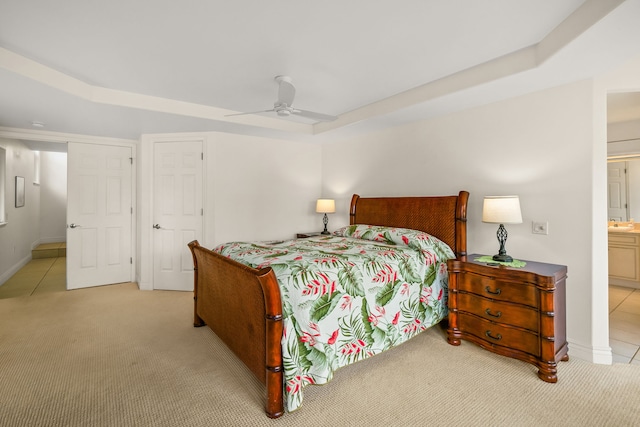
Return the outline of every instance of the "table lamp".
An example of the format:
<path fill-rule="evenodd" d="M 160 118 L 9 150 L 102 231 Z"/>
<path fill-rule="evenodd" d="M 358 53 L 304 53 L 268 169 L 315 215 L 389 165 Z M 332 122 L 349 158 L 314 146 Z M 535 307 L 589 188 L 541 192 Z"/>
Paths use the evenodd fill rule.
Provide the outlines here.
<path fill-rule="evenodd" d="M 328 220 L 327 213 L 335 213 L 335 201 L 332 199 L 318 199 L 316 206 L 316 212 L 324 214 L 323 220 L 324 226 L 324 231 L 321 232 L 321 234 L 330 234 L 327 228 Z"/>
<path fill-rule="evenodd" d="M 503 224 L 517 224 L 522 223 L 522 219 L 519 200 L 519 196 L 485 196 L 483 206 L 483 212 L 482 221 L 488 223 L 495 223 L 500 224 L 497 233 L 497 238 L 500 245 L 498 254 L 493 256 L 493 260 L 501 262 L 512 262 L 513 258 L 506 253 L 505 245 L 507 238 L 507 232 Z"/>

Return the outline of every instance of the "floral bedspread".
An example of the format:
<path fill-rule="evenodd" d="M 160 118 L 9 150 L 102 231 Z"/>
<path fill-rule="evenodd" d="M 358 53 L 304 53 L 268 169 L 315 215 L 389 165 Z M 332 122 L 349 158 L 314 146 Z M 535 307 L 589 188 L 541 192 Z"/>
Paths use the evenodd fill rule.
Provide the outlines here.
<path fill-rule="evenodd" d="M 447 277 L 446 260 L 455 257 L 451 248 L 441 241 L 425 233 L 413 230 L 364 225 L 353 225 L 340 229 L 331 235 L 280 242 L 233 242 L 216 247 L 215 251 L 255 268 L 270 266 L 274 269 L 280 286 L 283 303 L 284 328 L 282 345 L 285 380 L 285 399 L 288 412 L 297 409 L 302 403 L 304 386 L 311 384 L 322 384 L 330 381 L 336 369 L 380 353 L 404 342 L 443 319 L 447 314 Z"/>

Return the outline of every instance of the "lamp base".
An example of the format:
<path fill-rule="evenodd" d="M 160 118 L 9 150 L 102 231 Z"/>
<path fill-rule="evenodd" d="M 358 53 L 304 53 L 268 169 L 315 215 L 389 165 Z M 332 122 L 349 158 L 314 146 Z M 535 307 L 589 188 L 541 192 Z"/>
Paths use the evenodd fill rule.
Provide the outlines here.
<path fill-rule="evenodd" d="M 505 254 L 498 254 L 493 256 L 493 260 L 495 261 L 504 262 L 512 262 L 513 260 L 514 259 L 510 256 Z"/>
<path fill-rule="evenodd" d="M 324 229 L 321 233 L 322 235 L 326 235 L 330 234 L 330 233 L 327 228 L 328 222 L 328 217 L 326 213 L 324 213 L 323 220 L 324 225 Z"/>

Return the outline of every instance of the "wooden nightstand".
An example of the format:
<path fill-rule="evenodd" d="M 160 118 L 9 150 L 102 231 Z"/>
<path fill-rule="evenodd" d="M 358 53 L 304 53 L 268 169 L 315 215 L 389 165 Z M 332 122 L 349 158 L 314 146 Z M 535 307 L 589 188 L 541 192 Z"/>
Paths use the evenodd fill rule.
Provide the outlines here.
<path fill-rule="evenodd" d="M 534 364 L 538 367 L 538 376 L 546 382 L 557 383 L 557 362 L 569 360 L 566 338 L 565 302 L 567 268 L 563 266 L 529 261 L 524 268 L 513 268 L 502 266 L 491 266 L 473 261 L 483 255 L 472 254 L 462 259 L 448 260 L 449 282 L 449 309 L 448 342 L 453 345 L 460 345 L 462 339 L 470 341 L 490 351 Z"/>
<path fill-rule="evenodd" d="M 307 238 L 311 237 L 318 236 L 322 235 L 321 232 L 312 232 L 310 233 L 298 233 L 296 234 L 296 238 L 300 239 L 301 238 Z"/>

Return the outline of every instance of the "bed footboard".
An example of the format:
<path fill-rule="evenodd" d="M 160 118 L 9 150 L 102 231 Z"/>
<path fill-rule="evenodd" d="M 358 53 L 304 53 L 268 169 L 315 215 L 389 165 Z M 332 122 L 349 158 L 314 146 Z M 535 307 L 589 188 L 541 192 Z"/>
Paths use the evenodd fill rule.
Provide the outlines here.
<path fill-rule="evenodd" d="M 283 371 L 281 341 L 283 331 L 282 318 L 282 305 L 278 283 L 272 268 L 254 269 L 225 257 L 199 245 L 198 241 L 192 241 L 188 245 L 192 253 L 194 265 L 194 326 L 208 325 L 213 331 L 260 380 L 267 388 L 266 412 L 269 417 L 276 418 L 284 414 L 283 393 Z"/>

